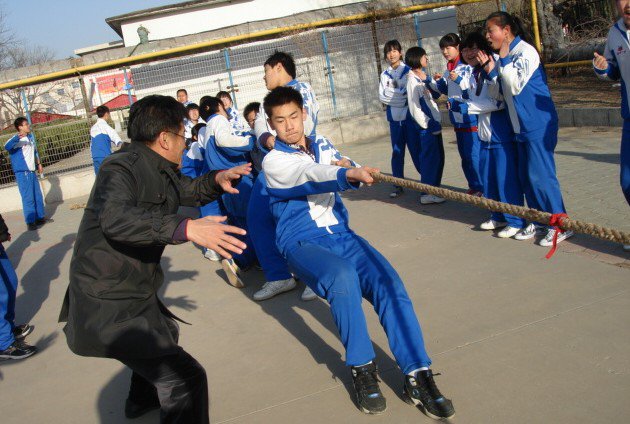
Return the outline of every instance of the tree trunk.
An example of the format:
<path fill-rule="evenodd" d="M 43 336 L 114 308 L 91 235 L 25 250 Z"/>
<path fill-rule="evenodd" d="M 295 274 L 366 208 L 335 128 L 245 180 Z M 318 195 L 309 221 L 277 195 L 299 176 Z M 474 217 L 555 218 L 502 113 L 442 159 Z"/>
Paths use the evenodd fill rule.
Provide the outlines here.
<path fill-rule="evenodd" d="M 538 18 L 541 41 L 543 46 L 543 54 L 546 59 L 551 59 L 554 55 L 554 50 L 562 50 L 566 48 L 566 43 L 562 28 L 562 23 L 558 17 L 554 14 L 554 7 L 555 9 L 562 0 L 536 0 L 538 11 Z"/>

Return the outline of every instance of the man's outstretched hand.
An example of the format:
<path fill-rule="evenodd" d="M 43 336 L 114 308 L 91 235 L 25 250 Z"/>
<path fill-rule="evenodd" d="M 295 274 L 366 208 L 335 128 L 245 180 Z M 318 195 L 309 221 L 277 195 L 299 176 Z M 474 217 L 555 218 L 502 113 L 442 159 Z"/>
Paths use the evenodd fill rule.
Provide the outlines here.
<path fill-rule="evenodd" d="M 216 182 L 226 193 L 235 194 L 239 193 L 239 191 L 233 187 L 243 175 L 249 175 L 252 170 L 252 166 L 250 162 L 246 164 L 242 165 L 231 168 L 221 172 L 217 173 L 215 178 Z"/>
<path fill-rule="evenodd" d="M 233 256 L 228 252 L 241 253 L 247 247 L 246 244 L 229 234 L 245 235 L 246 231 L 238 227 L 222 224 L 228 217 L 214 216 L 210 216 L 202 218 L 187 221 L 186 228 L 186 233 L 188 240 L 215 251 L 224 257 L 229 259 Z M 222 174 L 228 171 L 223 171 Z"/>

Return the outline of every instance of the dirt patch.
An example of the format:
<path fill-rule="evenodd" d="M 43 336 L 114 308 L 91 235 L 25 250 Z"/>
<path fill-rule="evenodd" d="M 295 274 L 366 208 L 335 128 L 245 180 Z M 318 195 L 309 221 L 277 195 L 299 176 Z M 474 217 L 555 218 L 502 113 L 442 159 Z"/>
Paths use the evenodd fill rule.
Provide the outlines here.
<path fill-rule="evenodd" d="M 619 82 L 609 81 L 603 81 L 596 77 L 591 67 L 582 67 L 584 68 L 562 69 L 558 69 L 548 70 L 548 82 L 556 107 L 589 108 L 599 108 L 620 107 L 620 89 Z"/>

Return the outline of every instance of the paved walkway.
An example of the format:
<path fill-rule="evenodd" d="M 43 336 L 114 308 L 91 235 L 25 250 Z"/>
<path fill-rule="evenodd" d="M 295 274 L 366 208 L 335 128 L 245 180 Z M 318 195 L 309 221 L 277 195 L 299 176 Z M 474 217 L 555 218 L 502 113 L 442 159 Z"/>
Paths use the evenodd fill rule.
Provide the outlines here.
<path fill-rule="evenodd" d="M 502 240 L 473 228 L 487 216 L 483 211 L 449 202 L 438 206 L 420 206 L 417 193 L 407 193 L 395 202 L 388 199 L 389 187 L 377 186 L 345 195 L 353 227 L 390 259 L 405 281 L 423 326 L 440 389 L 452 399 L 458 411 L 453 423 L 623 423 L 630 417 L 630 256 L 618 246 L 581 236 L 564 243 L 552 260 L 544 260 L 547 250 L 529 242 Z M 380 417 L 364 416 L 353 404 L 342 349 L 325 302 L 300 302 L 300 289 L 259 304 L 251 296 L 262 285 L 262 273 L 253 270 L 244 276 L 248 287 L 238 291 L 225 283 L 219 265 L 206 261 L 192 244 L 166 248 L 163 264 L 167 281 L 161 294 L 172 310 L 194 325 L 181 327 L 181 344 L 203 364 L 208 373 L 211 397 L 211 418 L 214 423 L 406 423 L 433 422 L 399 399 L 402 382 L 375 314 L 365 305 L 388 403 L 388 411 Z M 84 202 L 85 198 L 48 207 L 55 222 L 36 232 L 26 232 L 19 211 L 5 215 L 15 240 L 5 245 L 20 277 L 17 305 L 18 320 L 34 323 L 36 330 L 28 339 L 40 348 L 38 355 L 23 361 L 0 362 L 0 375 L 2 423 L 126 423 L 122 413 L 130 373 L 113 360 L 76 357 L 68 350 L 57 317 L 67 284 L 70 258 L 82 210 L 70 210 L 70 204 Z M 618 184 L 619 130 L 563 129 L 555 158 L 571 216 L 627 230 L 630 210 L 623 200 Z M 361 163 L 375 165 L 388 172 L 389 141 L 380 139 L 340 147 L 342 151 Z M 463 180 L 451 132 L 446 133 L 445 185 L 462 188 Z M 156 411 L 132 423 L 158 423 Z M 408 177 L 417 177 L 408 166 Z"/>

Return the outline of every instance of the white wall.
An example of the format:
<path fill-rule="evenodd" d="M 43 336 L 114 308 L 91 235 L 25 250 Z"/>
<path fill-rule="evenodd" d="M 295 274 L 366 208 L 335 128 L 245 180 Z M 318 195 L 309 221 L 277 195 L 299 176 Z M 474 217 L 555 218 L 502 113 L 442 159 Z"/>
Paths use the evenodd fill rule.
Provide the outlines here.
<path fill-rule="evenodd" d="M 304 12 L 356 3 L 362 3 L 367 0 L 295 0 L 278 2 L 278 0 L 247 0 L 221 4 L 214 7 L 210 6 L 204 9 L 194 9 L 141 19 L 134 20 L 127 23 L 123 23 L 121 27 L 125 46 L 136 46 L 140 41 L 136 30 L 141 25 L 149 30 L 149 40 L 156 40 L 199 33 L 246 23 L 284 17 Z"/>

